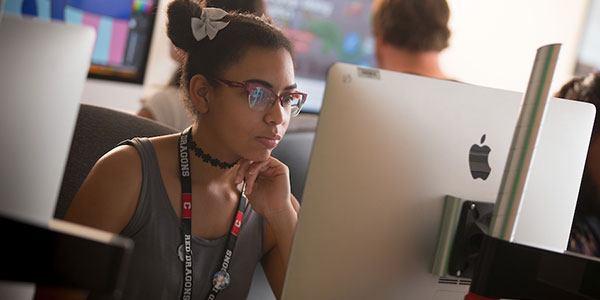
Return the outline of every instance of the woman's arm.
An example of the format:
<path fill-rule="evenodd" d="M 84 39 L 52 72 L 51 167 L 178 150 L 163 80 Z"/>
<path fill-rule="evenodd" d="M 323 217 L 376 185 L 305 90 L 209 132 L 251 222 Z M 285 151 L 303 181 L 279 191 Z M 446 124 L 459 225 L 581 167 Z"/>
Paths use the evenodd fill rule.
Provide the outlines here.
<path fill-rule="evenodd" d="M 241 182 L 242 178 L 246 178 L 246 194 L 254 210 L 263 216 L 266 221 L 265 244 L 265 255 L 262 261 L 268 279 L 275 296 L 280 297 L 291 248 L 294 232 L 298 217 L 299 204 L 290 192 L 289 173 L 288 167 L 275 158 L 271 157 L 265 161 L 259 162 L 241 161 L 236 182 Z"/>
<path fill-rule="evenodd" d="M 265 255 L 261 262 L 262 266 L 273 292 L 278 299 L 281 297 L 285 277 L 290 255 L 294 232 L 300 207 L 298 202 L 292 194 L 290 200 L 293 207 L 293 211 L 288 211 L 277 216 L 266 219 L 267 223 L 265 237 Z"/>
<path fill-rule="evenodd" d="M 65 216 L 65 220 L 119 234 L 128 223 L 136 209 L 142 180 L 141 171 L 141 161 L 136 149 L 130 146 L 120 146 L 107 153 L 95 164 L 74 198 Z M 36 289 L 35 299 L 61 299 L 82 300 L 87 298 L 87 291 L 66 289 L 57 287 L 41 286 Z"/>
<path fill-rule="evenodd" d="M 106 154 L 95 164 L 74 198 L 65 216 L 65 220 L 119 234 L 127 224 L 135 212 L 141 187 L 142 178 L 141 161 L 136 149 L 130 146 L 119 146 Z"/>

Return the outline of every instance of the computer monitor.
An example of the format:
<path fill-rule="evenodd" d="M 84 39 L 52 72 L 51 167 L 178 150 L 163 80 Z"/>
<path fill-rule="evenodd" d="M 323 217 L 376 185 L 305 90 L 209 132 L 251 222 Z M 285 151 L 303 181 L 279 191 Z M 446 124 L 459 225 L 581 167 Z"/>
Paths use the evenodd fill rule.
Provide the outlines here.
<path fill-rule="evenodd" d="M 431 273 L 442 215 L 445 195 L 476 201 L 495 202 L 519 113 L 522 97 L 520 93 L 344 64 L 335 64 L 329 71 L 325 95 L 308 170 L 302 205 L 293 243 L 282 299 L 464 299 L 470 280 L 435 276 Z M 526 204 L 520 211 L 525 221 L 517 225 L 514 242 L 556 251 L 565 251 L 567 244 L 595 114 L 592 104 L 551 98 L 541 131 L 525 193 Z M 478 146 L 484 151 L 472 159 L 470 153 Z"/>
<path fill-rule="evenodd" d="M 3 142 L 3 150 L 0 159 L 0 214 L 36 221 L 45 225 L 53 216 L 61 181 L 66 163 L 88 69 L 95 36 L 92 28 L 55 22 L 47 22 L 30 18 L 5 15 L 0 22 L 0 105 L 0 138 Z"/>
<path fill-rule="evenodd" d="M 45 20 L 58 20 L 73 24 L 81 24 L 93 27 L 96 31 L 96 40 L 92 57 L 92 63 L 89 70 L 89 77 L 103 79 L 137 83 L 143 82 L 155 18 L 158 0 L 107 0 L 97 1 L 75 0 L 5 0 L 4 6 L 5 14 L 33 16 Z"/>
<path fill-rule="evenodd" d="M 374 57 L 374 47 L 375 43 L 370 30 L 371 1 L 357 1 L 337 0 L 315 1 L 280 0 L 266 0 L 267 14 L 272 18 L 274 22 L 294 44 L 296 79 L 300 90 L 309 93 L 309 99 L 302 110 L 308 112 L 318 112 L 321 107 L 322 99 L 325 88 L 325 80 L 329 67 L 335 62 L 343 62 L 367 66 L 373 66 L 375 62 Z"/>

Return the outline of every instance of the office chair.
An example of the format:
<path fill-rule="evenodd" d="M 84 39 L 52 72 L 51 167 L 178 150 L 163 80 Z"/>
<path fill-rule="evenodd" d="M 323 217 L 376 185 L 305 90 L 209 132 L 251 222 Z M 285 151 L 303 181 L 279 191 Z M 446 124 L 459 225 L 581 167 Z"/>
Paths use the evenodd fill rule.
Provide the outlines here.
<path fill-rule="evenodd" d="M 63 219 L 72 200 L 93 166 L 100 157 L 112 149 L 121 141 L 135 137 L 150 137 L 174 133 L 178 130 L 154 121 L 118 111 L 86 104 L 81 104 L 68 158 L 60 190 L 54 217 L 59 219 Z"/>

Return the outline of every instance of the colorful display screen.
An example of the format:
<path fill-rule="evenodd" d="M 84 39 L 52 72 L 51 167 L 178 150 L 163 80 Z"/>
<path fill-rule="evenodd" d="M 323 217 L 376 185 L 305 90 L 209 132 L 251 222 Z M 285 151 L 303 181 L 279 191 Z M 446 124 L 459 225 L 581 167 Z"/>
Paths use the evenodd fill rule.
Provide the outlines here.
<path fill-rule="evenodd" d="M 42 19 L 63 21 L 67 23 L 88 25 L 96 29 L 97 36 L 92 58 L 92 64 L 90 68 L 90 77 L 140 83 L 143 81 L 151 36 L 154 24 L 156 4 L 158 0 L 6 0 L 4 6 L 5 14 L 33 16 Z"/>
<path fill-rule="evenodd" d="M 374 41 L 370 32 L 370 10 L 372 1 L 368 0 L 266 0 L 267 8 L 267 13 L 273 20 L 276 25 L 282 28 L 284 32 L 293 42 L 295 47 L 296 69 L 296 76 L 322 80 L 326 78 L 327 71 L 331 64 L 337 61 L 369 66 L 373 66 L 374 58 Z"/>
<path fill-rule="evenodd" d="M 320 112 L 325 86 L 325 81 L 329 67 L 335 62 L 344 62 L 367 66 L 374 66 L 374 41 L 370 29 L 371 0 L 265 0 L 267 7 L 267 14 L 294 44 L 296 78 L 299 89 L 309 95 L 303 111 L 310 112 Z"/>

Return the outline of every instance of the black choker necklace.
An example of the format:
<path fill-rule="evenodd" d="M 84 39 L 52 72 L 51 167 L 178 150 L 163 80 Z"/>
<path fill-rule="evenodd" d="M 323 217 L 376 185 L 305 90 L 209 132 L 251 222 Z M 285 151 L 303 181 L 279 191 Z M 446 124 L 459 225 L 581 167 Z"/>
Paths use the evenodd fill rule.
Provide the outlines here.
<path fill-rule="evenodd" d="M 210 154 L 206 153 L 199 147 L 197 145 L 193 140 L 191 130 L 190 130 L 188 134 L 188 148 L 194 151 L 195 155 L 200 158 L 206 163 L 210 163 L 212 166 L 216 166 L 222 169 L 227 169 L 231 168 L 236 165 L 238 161 L 232 162 L 234 163 L 229 163 L 223 162 L 216 158 L 213 158 Z"/>

